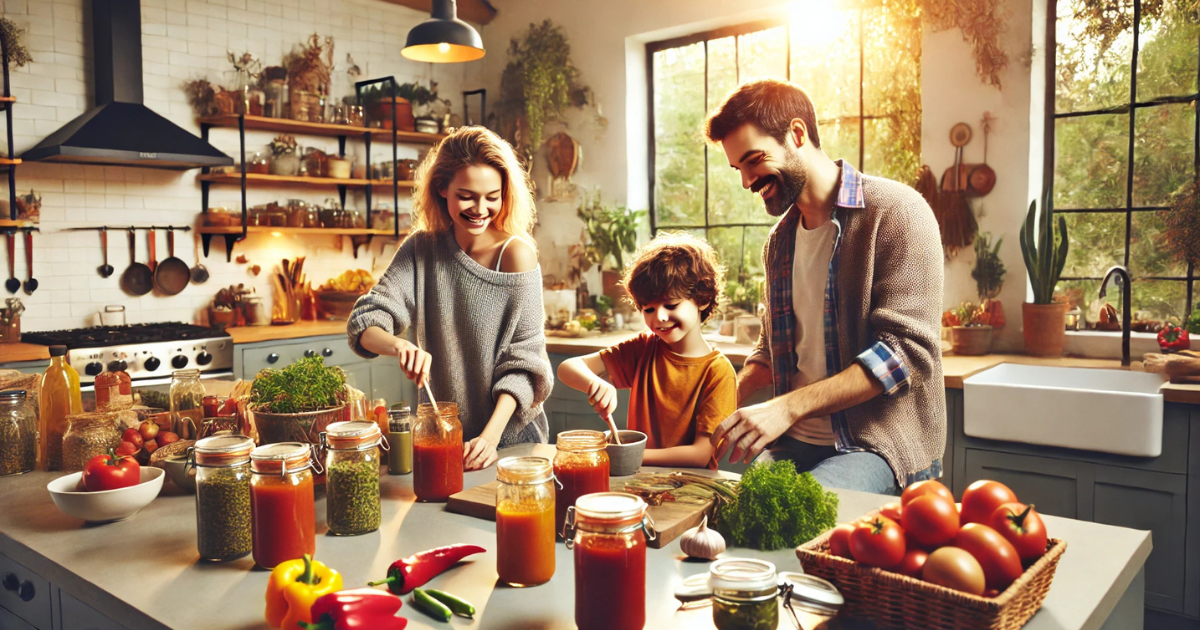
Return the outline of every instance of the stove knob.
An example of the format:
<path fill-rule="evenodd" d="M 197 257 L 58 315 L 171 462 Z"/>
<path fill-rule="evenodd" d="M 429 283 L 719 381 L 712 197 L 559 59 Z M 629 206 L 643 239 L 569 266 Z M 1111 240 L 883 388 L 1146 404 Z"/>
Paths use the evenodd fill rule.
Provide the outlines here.
<path fill-rule="evenodd" d="M 212 361 L 213 357 L 211 354 L 205 351 L 202 351 L 197 355 L 196 360 L 197 364 L 202 366 L 207 365 Z"/>
<path fill-rule="evenodd" d="M 273 364 L 277 362 L 280 358 L 277 353 L 270 353 L 266 359 L 268 363 Z"/>
<path fill-rule="evenodd" d="M 309 358 L 315 357 L 317 353 L 313 350 L 309 349 L 304 351 L 304 357 Z"/>
<path fill-rule="evenodd" d="M 180 370 L 186 367 L 188 363 L 188 357 L 181 355 L 175 355 L 171 360 L 171 364 L 174 369 Z"/>
<path fill-rule="evenodd" d="M 104 365 L 99 362 L 89 362 L 85 367 L 85 373 L 90 376 L 96 376 L 100 374 L 104 371 Z"/>
<path fill-rule="evenodd" d="M 152 356 L 144 360 L 143 365 L 144 368 L 149 371 L 154 371 L 158 369 L 161 364 L 161 360 L 156 357 Z"/>
<path fill-rule="evenodd" d="M 107 370 L 111 372 L 117 372 L 122 371 L 121 361 L 114 360 L 107 363 Z"/>
<path fill-rule="evenodd" d="M 331 348 L 324 348 L 321 353 L 323 357 L 327 357 L 327 358 L 332 356 L 333 352 Z"/>

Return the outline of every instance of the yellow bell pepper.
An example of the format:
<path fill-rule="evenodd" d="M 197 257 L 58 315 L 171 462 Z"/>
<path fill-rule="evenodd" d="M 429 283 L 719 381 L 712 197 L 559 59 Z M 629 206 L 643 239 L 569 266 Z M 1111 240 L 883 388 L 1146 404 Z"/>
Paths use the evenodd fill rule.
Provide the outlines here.
<path fill-rule="evenodd" d="M 265 618 L 270 627 L 292 629 L 297 628 L 300 621 L 312 623 L 311 608 L 313 603 L 323 595 L 342 590 L 342 577 L 338 572 L 315 560 L 306 553 L 302 559 L 290 560 L 279 565 L 272 571 L 267 588 Z"/>

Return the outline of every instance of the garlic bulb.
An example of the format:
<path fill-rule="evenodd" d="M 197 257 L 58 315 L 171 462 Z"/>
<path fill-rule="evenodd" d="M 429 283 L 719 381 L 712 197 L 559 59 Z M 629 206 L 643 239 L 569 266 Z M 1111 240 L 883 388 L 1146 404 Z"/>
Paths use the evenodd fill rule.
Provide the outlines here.
<path fill-rule="evenodd" d="M 681 550 L 689 557 L 713 560 L 726 549 L 726 542 L 719 532 L 707 528 L 707 516 L 705 516 L 700 525 L 685 532 L 680 539 Z"/>

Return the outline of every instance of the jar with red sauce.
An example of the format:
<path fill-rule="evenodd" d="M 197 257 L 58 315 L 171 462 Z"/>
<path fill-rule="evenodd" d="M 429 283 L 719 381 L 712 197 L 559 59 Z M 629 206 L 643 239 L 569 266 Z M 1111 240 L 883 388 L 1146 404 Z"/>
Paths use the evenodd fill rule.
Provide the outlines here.
<path fill-rule="evenodd" d="M 463 489 L 463 437 L 457 404 L 449 402 L 437 402 L 436 410 L 432 404 L 427 403 L 418 405 L 417 422 L 413 429 L 413 488 L 418 501 L 443 502 Z"/>
<path fill-rule="evenodd" d="M 575 622 L 579 630 L 639 630 L 644 627 L 646 618 L 646 527 L 653 533 L 653 524 L 646 514 L 647 504 L 639 497 L 628 493 L 605 492 L 583 495 L 568 512 L 565 534 L 568 548 L 573 548 L 575 575 Z"/>
<path fill-rule="evenodd" d="M 271 569 L 283 562 L 315 553 L 315 509 L 311 449 L 310 445 L 297 442 L 282 442 L 257 447 L 251 453 L 251 472 L 252 536 L 253 558 L 260 567 Z"/>
<path fill-rule="evenodd" d="M 558 483 L 555 499 L 555 532 L 562 532 L 568 507 L 572 506 L 579 497 L 591 493 L 609 491 L 610 462 L 606 451 L 606 438 L 602 432 L 589 430 L 572 430 L 558 433 L 556 446 L 557 450 L 553 463 L 553 470 Z"/>

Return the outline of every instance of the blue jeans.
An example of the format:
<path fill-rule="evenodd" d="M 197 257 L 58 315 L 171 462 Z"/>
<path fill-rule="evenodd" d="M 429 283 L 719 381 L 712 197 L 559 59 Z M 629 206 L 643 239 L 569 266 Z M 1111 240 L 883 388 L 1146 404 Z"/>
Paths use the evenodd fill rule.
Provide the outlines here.
<path fill-rule="evenodd" d="M 885 460 L 877 454 L 867 451 L 839 453 L 834 446 L 821 446 L 806 443 L 784 435 L 771 447 L 761 453 L 755 462 L 791 461 L 799 472 L 810 472 L 824 487 L 854 490 L 878 494 L 900 495 L 900 491 L 892 470 Z"/>

